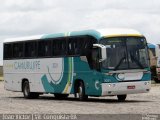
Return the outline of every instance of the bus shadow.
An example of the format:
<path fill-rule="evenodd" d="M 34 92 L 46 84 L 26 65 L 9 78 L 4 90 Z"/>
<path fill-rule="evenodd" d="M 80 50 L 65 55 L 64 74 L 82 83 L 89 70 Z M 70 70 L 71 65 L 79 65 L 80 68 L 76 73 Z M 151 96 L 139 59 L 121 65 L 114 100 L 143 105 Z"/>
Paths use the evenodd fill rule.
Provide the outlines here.
<path fill-rule="evenodd" d="M 152 102 L 154 101 L 144 100 L 127 100 L 126 98 L 126 100 L 122 102 L 118 101 L 118 99 L 104 98 L 106 99 L 102 98 L 97 98 L 99 97 L 95 98 L 91 98 L 93 97 L 86 99 L 88 100 L 83 101 L 79 101 L 78 99 L 73 97 L 69 97 L 65 99 L 58 99 L 53 96 L 40 96 L 39 98 L 35 99 L 26 99 L 23 97 L 9 97 L 7 98 L 18 99 L 30 100 L 43 101 L 51 101 L 51 100 L 59 102 L 63 102 L 67 101 L 70 102 L 68 101 L 75 102 L 85 102 L 100 103 L 112 103 L 116 104 L 115 103 L 119 104 L 120 103 L 125 103 L 123 104 L 128 103 L 139 103 L 144 102 L 142 103 L 147 102 Z"/>
<path fill-rule="evenodd" d="M 54 98 L 42 97 L 38 99 L 49 100 L 47 99 L 59 101 L 61 100 L 62 101 L 70 101 L 74 102 L 72 101 L 77 102 L 85 102 L 100 103 L 134 103 L 147 102 L 151 102 L 153 101 L 139 100 L 126 100 L 123 102 L 118 101 L 118 99 L 114 99 L 108 98 L 105 99 L 101 98 L 88 98 L 88 99 L 84 101 L 80 101 L 76 98 L 72 98 L 70 97 L 64 100 L 65 99 L 57 99 L 53 97 Z"/>

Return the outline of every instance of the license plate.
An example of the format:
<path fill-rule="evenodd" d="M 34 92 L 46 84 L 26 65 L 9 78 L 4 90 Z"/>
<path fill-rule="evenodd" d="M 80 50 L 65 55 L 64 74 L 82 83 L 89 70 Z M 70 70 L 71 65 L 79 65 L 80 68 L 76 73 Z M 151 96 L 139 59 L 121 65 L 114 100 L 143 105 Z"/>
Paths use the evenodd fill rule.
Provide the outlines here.
<path fill-rule="evenodd" d="M 134 84 L 133 86 L 127 86 L 127 89 L 135 89 L 135 88 Z"/>

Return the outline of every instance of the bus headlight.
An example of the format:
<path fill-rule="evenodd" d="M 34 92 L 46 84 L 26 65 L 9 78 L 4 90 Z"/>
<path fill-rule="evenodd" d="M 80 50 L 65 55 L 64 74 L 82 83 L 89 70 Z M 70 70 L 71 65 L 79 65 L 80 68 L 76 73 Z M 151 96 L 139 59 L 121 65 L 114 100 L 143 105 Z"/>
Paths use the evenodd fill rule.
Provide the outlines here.
<path fill-rule="evenodd" d="M 149 85 L 149 82 L 144 82 L 144 85 Z"/>
<path fill-rule="evenodd" d="M 117 85 L 115 84 L 108 84 L 108 87 L 115 87 Z"/>

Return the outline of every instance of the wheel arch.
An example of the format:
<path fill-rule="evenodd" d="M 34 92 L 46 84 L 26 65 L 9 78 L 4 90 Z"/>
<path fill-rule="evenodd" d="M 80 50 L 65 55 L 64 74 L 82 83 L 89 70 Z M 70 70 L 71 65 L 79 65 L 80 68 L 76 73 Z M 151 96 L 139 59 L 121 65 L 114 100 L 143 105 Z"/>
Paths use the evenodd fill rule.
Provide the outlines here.
<path fill-rule="evenodd" d="M 81 81 L 84 85 L 85 85 L 84 81 L 81 79 L 76 79 L 74 82 L 74 93 L 76 94 L 77 93 L 77 89 Z"/>

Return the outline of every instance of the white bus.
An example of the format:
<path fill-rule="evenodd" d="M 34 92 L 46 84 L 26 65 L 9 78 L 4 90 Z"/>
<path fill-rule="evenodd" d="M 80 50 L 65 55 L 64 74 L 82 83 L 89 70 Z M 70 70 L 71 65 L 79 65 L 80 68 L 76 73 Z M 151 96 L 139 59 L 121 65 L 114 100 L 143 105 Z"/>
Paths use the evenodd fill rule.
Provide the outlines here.
<path fill-rule="evenodd" d="M 88 30 L 54 34 L 48 34 L 37 36 L 18 38 L 9 39 L 5 40 L 4 45 L 4 72 L 5 88 L 6 90 L 23 92 L 25 98 L 38 98 L 39 95 L 45 93 L 52 93 L 57 98 L 66 98 L 69 94 L 73 94 L 81 100 L 84 100 L 88 98 L 88 96 L 117 96 L 119 101 L 125 101 L 127 94 L 141 93 L 145 93 L 150 91 L 151 77 L 149 63 L 147 44 L 145 37 L 137 31 L 130 29 L 104 29 L 102 30 Z"/>
<path fill-rule="evenodd" d="M 152 72 L 151 76 L 152 80 L 153 80 L 157 83 L 160 83 L 160 44 L 156 44 L 156 45 L 149 43 L 148 42 L 149 54 L 150 60 L 151 74 Z"/>

